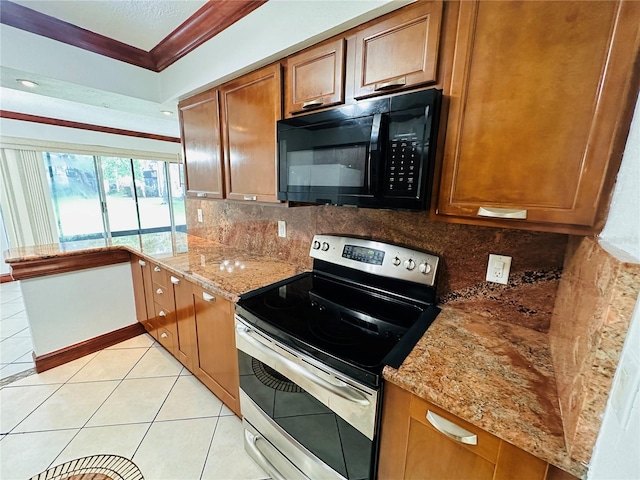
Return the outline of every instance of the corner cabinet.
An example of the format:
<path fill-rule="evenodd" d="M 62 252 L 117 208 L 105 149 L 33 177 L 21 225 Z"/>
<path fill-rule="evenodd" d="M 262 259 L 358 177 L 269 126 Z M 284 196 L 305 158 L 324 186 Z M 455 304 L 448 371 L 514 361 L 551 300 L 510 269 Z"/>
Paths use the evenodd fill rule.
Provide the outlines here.
<path fill-rule="evenodd" d="M 443 6 L 443 1 L 420 1 L 412 5 L 387 15 L 380 21 L 371 22 L 371 25 L 358 32 L 356 37 L 355 82 L 354 98 L 359 99 L 371 96 L 386 94 L 393 91 L 411 88 L 436 82 L 438 55 Z"/>
<path fill-rule="evenodd" d="M 277 202 L 277 155 L 276 122 L 282 118 L 282 89 L 281 66 L 277 63 L 245 75 L 222 86 L 220 90 L 221 95 L 223 146 L 226 174 L 226 198 L 236 200 Z"/>
<path fill-rule="evenodd" d="M 224 198 L 224 188 L 222 153 L 218 89 L 207 91 L 182 101 L 178 104 L 182 145 L 185 167 L 186 189 L 187 196 L 192 196 L 206 198 Z"/>
<path fill-rule="evenodd" d="M 637 60 L 640 41 L 640 2 L 617 1 L 501 2 L 460 2 L 452 68 L 444 89 L 450 99 L 437 215 L 458 218 L 461 222 L 574 233 L 591 233 L 602 227 L 610 194 L 622 156 L 638 89 Z"/>
<path fill-rule="evenodd" d="M 526 480 L 576 479 L 572 476 L 548 464 L 544 461 L 512 445 L 392 384 L 386 383 L 384 396 L 381 437 L 381 450 L 378 476 L 380 480 L 403 479 L 494 480 L 521 479 Z"/>

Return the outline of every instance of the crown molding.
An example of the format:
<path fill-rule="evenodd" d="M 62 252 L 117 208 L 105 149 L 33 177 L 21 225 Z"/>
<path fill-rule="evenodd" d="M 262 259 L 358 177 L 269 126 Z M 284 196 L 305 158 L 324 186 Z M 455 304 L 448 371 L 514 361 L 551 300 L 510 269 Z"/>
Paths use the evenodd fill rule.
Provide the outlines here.
<path fill-rule="evenodd" d="M 142 132 L 128 130 L 78 122 L 15 112 L 4 110 L 0 110 L 0 118 L 24 121 L 44 124 L 106 133 L 156 140 L 175 143 L 180 143 L 180 138 Z"/>
<path fill-rule="evenodd" d="M 209 1 L 172 32 L 150 51 L 146 51 L 66 22 L 7 0 L 0 0 L 0 23 L 124 62 L 159 73 L 204 43 L 266 2 L 268 0 L 221 0 Z"/>

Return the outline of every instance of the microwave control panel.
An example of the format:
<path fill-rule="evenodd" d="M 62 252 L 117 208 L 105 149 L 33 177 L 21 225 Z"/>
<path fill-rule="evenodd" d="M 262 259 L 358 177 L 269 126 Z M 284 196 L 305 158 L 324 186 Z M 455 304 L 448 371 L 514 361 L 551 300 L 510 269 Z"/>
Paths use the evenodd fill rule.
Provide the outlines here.
<path fill-rule="evenodd" d="M 414 196 L 418 193 L 419 188 L 421 149 L 420 143 L 416 134 L 398 134 L 389 139 L 389 151 L 387 169 L 387 178 L 385 188 L 386 192 L 393 195 Z"/>

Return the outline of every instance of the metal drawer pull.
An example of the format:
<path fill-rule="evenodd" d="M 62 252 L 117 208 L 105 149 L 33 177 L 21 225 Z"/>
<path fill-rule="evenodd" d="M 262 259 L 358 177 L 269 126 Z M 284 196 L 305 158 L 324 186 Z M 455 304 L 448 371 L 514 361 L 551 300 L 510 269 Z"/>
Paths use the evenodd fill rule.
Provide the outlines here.
<path fill-rule="evenodd" d="M 167 338 L 168 337 L 167 333 L 164 333 L 164 332 L 160 335 L 162 339 L 163 338 Z"/>
<path fill-rule="evenodd" d="M 427 421 L 438 431 L 458 442 L 471 445 L 477 445 L 477 435 L 464 429 L 452 422 L 428 410 L 426 416 Z"/>
<path fill-rule="evenodd" d="M 162 311 L 161 311 L 157 314 L 162 317 L 166 317 L 166 312 Z"/>
<path fill-rule="evenodd" d="M 156 294 L 163 294 L 163 290 L 160 288 L 159 287 L 156 291 Z"/>
<path fill-rule="evenodd" d="M 317 386 L 334 394 L 346 400 L 365 406 L 370 405 L 370 401 L 368 399 L 351 387 L 346 386 L 346 384 L 340 385 L 335 385 L 320 377 L 314 374 L 305 368 L 271 349 L 252 337 L 252 330 L 243 325 L 236 325 L 236 333 L 267 357 L 269 357 Z"/>
<path fill-rule="evenodd" d="M 208 302 L 215 301 L 216 299 L 216 297 L 205 292 L 204 291 L 202 295 L 204 300 Z"/>
<path fill-rule="evenodd" d="M 496 218 L 527 219 L 527 209 L 520 210 L 503 208 L 487 207 L 480 207 L 478 210 L 477 215 L 480 216 Z"/>
<path fill-rule="evenodd" d="M 207 193 L 198 192 L 196 195 L 196 197 L 201 198 L 205 198 L 207 197 Z"/>
<path fill-rule="evenodd" d="M 255 195 L 244 195 L 244 200 L 249 201 L 255 201 L 257 200 L 257 196 Z"/>
<path fill-rule="evenodd" d="M 314 100 L 305 102 L 302 104 L 302 108 L 304 109 L 322 106 L 325 102 L 321 99 L 317 99 L 319 100 Z"/>
<path fill-rule="evenodd" d="M 172 276 L 170 278 L 171 283 L 176 285 L 180 283 L 180 279 L 176 277 Z"/>
<path fill-rule="evenodd" d="M 161 270 L 161 268 L 157 266 L 154 267 L 154 272 L 160 272 Z"/>
<path fill-rule="evenodd" d="M 263 437 L 258 435 L 253 435 L 252 433 L 245 429 L 245 437 L 247 441 L 246 444 L 255 455 L 258 459 L 258 463 L 269 475 L 274 480 L 286 480 L 277 469 L 265 456 L 260 450 L 257 444 L 258 441 L 264 441 Z"/>
<path fill-rule="evenodd" d="M 142 267 L 146 266 L 146 262 L 142 260 L 139 260 L 138 262 L 141 267 Z"/>
<path fill-rule="evenodd" d="M 400 87 L 406 85 L 406 77 L 403 76 L 389 81 L 375 84 L 374 89 L 375 91 L 379 91 L 384 90 Z"/>

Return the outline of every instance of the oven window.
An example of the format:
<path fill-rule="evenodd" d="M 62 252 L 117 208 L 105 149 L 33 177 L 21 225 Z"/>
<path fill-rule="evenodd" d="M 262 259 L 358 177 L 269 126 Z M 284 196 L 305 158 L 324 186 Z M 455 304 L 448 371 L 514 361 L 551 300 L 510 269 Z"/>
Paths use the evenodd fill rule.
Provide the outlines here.
<path fill-rule="evenodd" d="M 298 442 L 322 461 L 346 478 L 351 479 L 370 479 L 372 464 L 373 442 L 300 387 L 286 377 L 270 367 L 241 351 L 238 351 L 240 372 L 240 387 L 262 411 L 268 417 L 282 428 Z"/>
<path fill-rule="evenodd" d="M 373 120 L 373 116 L 327 123 L 310 127 L 300 127 L 280 132 L 280 159 L 286 159 L 284 172 L 288 189 L 306 189 L 313 187 L 343 189 L 360 189 L 367 188 L 367 164 Z"/>

